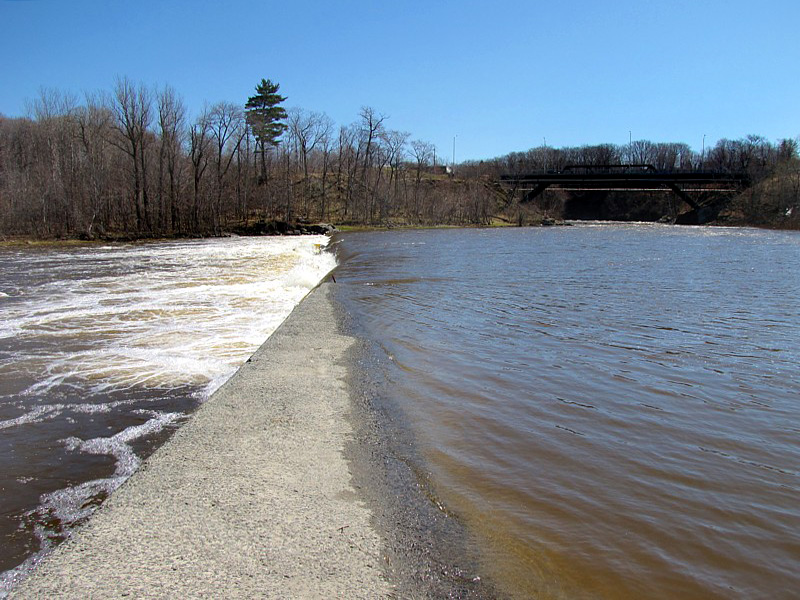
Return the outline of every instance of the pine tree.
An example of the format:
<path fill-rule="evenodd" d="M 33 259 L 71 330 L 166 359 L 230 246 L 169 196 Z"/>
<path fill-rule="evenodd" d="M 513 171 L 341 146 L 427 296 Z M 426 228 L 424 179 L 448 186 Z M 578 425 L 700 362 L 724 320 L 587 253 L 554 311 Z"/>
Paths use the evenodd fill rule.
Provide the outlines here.
<path fill-rule="evenodd" d="M 257 142 L 257 152 L 261 153 L 262 173 L 262 180 L 266 177 L 265 153 L 268 146 L 278 146 L 280 137 L 287 128 L 285 121 L 287 117 L 286 111 L 281 105 L 287 98 L 278 94 L 279 84 L 273 83 L 268 79 L 263 79 L 256 87 L 256 95 L 249 97 L 245 106 L 247 122 L 252 130 Z"/>

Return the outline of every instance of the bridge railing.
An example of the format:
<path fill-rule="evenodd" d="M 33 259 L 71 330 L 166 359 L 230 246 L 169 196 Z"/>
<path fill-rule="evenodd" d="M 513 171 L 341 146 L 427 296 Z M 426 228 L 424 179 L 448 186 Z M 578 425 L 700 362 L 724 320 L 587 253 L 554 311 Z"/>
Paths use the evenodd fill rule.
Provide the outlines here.
<path fill-rule="evenodd" d="M 621 171 L 640 170 L 656 172 L 657 170 L 655 166 L 651 164 L 600 164 L 596 165 L 586 164 L 568 164 L 562 170 L 562 172 L 583 170 L 602 171 L 623 170 Z"/>
<path fill-rule="evenodd" d="M 579 180 L 586 177 L 595 177 L 602 180 L 626 179 L 649 180 L 659 179 L 681 181 L 696 181 L 707 180 L 711 182 L 722 181 L 737 182 L 744 185 L 748 185 L 751 179 L 749 174 L 736 172 L 692 169 L 681 169 L 659 170 L 651 164 L 595 165 L 569 164 L 559 170 L 549 170 L 533 171 L 517 174 L 506 174 L 500 175 L 500 182 L 574 180 Z"/>

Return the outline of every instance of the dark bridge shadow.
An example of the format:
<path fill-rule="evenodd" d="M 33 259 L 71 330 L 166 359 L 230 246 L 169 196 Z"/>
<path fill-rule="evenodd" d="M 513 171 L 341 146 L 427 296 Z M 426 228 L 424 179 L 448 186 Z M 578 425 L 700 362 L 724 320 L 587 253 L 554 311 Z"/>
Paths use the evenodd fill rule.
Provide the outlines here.
<path fill-rule="evenodd" d="M 745 174 L 737 174 L 715 171 L 659 171 L 651 164 L 621 164 L 617 165 L 570 165 L 558 172 L 547 171 L 516 175 L 501 175 L 500 182 L 503 186 L 523 193 L 522 203 L 532 202 L 547 189 L 553 187 L 577 192 L 586 191 L 615 191 L 638 192 L 671 191 L 683 201 L 700 217 L 701 212 L 709 213 L 712 208 L 706 199 L 711 195 L 731 197 L 750 185 L 750 178 Z M 716 205 L 717 213 L 720 207 Z"/>

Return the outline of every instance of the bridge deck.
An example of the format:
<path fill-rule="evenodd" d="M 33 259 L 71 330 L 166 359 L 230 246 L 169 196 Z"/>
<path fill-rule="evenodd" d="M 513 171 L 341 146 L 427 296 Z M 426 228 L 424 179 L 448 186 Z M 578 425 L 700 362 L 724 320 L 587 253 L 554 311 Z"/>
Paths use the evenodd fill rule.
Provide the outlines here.
<path fill-rule="evenodd" d="M 745 183 L 745 177 L 723 173 L 709 172 L 627 172 L 612 173 L 608 172 L 591 173 L 569 172 L 544 172 L 520 175 L 501 175 L 501 182 L 533 187 L 545 183 L 552 185 L 569 185 L 574 184 L 587 185 L 591 184 L 614 185 L 630 183 L 640 185 L 644 183 L 661 184 L 671 183 L 680 184 L 693 184 L 697 185 L 723 183 Z"/>
<path fill-rule="evenodd" d="M 526 193 L 522 202 L 530 202 L 552 185 L 563 189 L 582 190 L 616 190 L 639 191 L 670 189 L 693 208 L 698 208 L 698 203 L 688 195 L 686 186 L 716 186 L 712 188 L 692 188 L 691 191 L 717 191 L 732 192 L 749 185 L 749 179 L 746 175 L 709 171 L 688 171 L 670 172 L 658 171 L 650 165 L 606 165 L 595 167 L 579 165 L 567 167 L 561 172 L 544 172 L 515 175 L 501 175 L 500 182 Z"/>

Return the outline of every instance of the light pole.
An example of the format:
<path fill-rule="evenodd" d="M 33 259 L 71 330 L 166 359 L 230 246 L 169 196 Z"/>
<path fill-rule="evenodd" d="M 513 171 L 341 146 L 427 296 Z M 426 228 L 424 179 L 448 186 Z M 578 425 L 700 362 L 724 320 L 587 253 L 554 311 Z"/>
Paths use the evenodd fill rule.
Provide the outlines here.
<path fill-rule="evenodd" d="M 706 134 L 703 134 L 702 146 L 701 163 L 701 169 L 705 168 L 704 167 L 704 160 L 705 146 L 705 142 Z"/>
<path fill-rule="evenodd" d="M 632 133 L 629 129 L 629 155 L 628 159 L 629 163 L 633 164 L 632 147 Z"/>
<path fill-rule="evenodd" d="M 544 171 L 547 172 L 548 161 L 546 137 L 543 137 L 544 159 Z"/>

